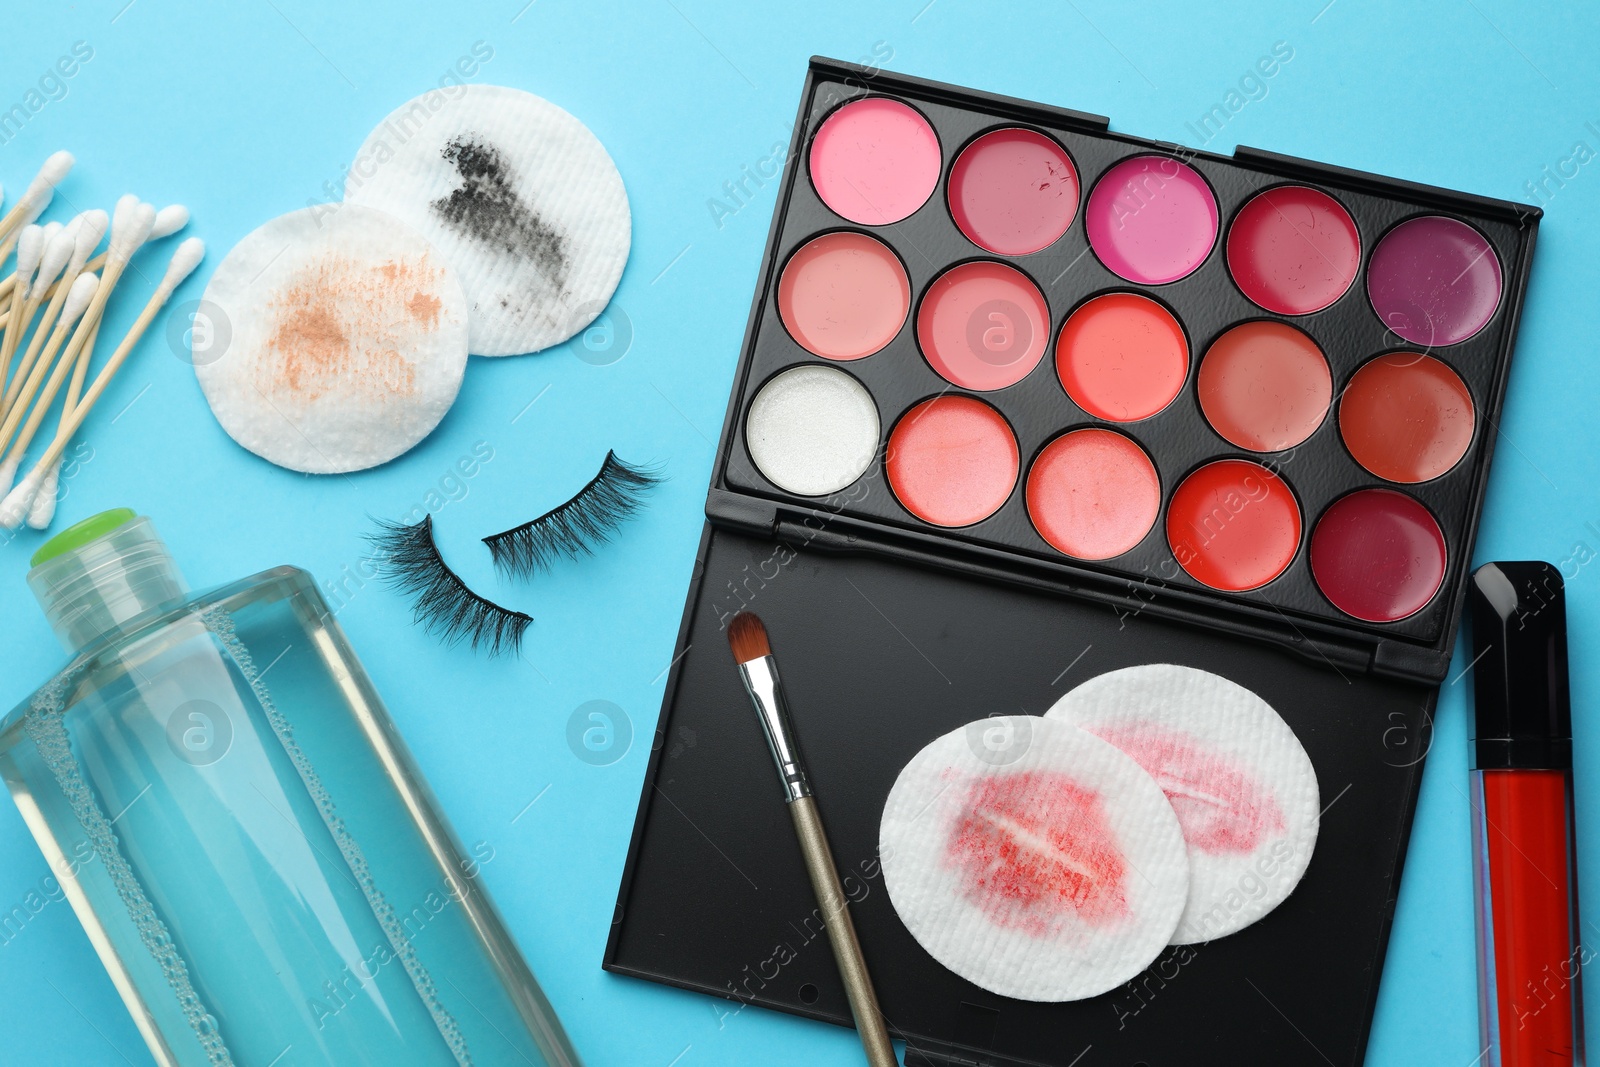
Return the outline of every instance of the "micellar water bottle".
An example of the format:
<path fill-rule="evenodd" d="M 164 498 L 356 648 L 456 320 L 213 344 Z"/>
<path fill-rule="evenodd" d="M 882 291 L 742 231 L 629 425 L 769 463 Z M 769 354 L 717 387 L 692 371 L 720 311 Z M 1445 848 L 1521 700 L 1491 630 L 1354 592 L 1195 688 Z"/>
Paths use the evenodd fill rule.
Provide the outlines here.
<path fill-rule="evenodd" d="M 27 580 L 72 660 L 0 725 L 0 772 L 156 1060 L 163 1065 L 222 1067 L 578 1066 L 579 1058 L 477 879 L 492 850 L 463 851 L 308 573 L 285 566 L 193 596 L 147 520 L 125 509 L 99 514 L 63 532 L 37 551 Z"/>

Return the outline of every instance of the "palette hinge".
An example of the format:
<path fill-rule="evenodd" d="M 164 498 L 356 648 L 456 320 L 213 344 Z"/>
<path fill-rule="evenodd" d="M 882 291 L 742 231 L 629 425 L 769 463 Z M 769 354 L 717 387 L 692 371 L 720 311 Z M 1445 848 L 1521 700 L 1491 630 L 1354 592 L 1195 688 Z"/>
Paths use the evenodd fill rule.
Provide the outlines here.
<path fill-rule="evenodd" d="M 929 1045 L 925 1044 L 914 1046 L 908 1042 L 904 1058 L 904 1067 L 1045 1067 L 1035 1061 L 1015 1059 L 998 1055 L 992 1052 L 950 1044 Z"/>
<path fill-rule="evenodd" d="M 1420 678 L 1436 684 L 1444 680 L 1448 672 L 1453 649 L 1425 648 L 1393 641 L 1378 642 L 1374 650 L 1371 665 L 1372 674 L 1414 681 Z"/>
<path fill-rule="evenodd" d="M 711 488 L 708 493 L 705 509 L 707 519 L 714 524 L 763 535 L 771 535 L 777 527 L 777 508 L 774 503 L 750 496 Z"/>

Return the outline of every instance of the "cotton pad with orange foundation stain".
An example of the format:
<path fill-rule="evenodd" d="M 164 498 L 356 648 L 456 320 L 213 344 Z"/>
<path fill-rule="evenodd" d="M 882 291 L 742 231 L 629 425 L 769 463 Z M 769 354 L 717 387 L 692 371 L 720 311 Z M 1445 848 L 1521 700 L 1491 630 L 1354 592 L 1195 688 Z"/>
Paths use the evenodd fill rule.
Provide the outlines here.
<path fill-rule="evenodd" d="M 1174 810 L 1188 847 L 1189 897 L 1172 942 L 1180 945 L 1208 941 L 1236 932 L 1263 917 L 1287 899 L 1304 874 L 1316 842 L 1320 818 L 1320 793 L 1314 768 L 1292 729 L 1268 702 L 1237 683 L 1207 671 L 1174 664 L 1144 664 L 1100 674 L 1067 693 L 1045 714 L 1048 720 L 1068 723 L 1122 750 L 1156 780 Z"/>
<path fill-rule="evenodd" d="M 452 272 L 428 242 L 385 213 L 345 204 L 330 216 L 307 209 L 279 217 L 246 236 L 228 255 L 210 280 L 200 312 L 212 334 L 206 361 L 196 361 L 196 376 L 217 420 L 235 441 L 271 462 L 307 473 L 340 473 L 372 467 L 400 455 L 428 435 L 449 409 L 459 390 L 467 359 L 467 300 Z"/>
<path fill-rule="evenodd" d="M 1129 757 L 1086 731 L 1037 716 L 1009 715 L 975 720 L 928 743 L 900 772 L 889 794 L 880 825 L 879 854 L 891 903 L 913 937 L 937 962 L 987 991 L 1023 1000 L 1049 1002 L 1084 999 L 1113 989 L 1144 971 L 1169 942 L 1188 895 L 1188 858 L 1178 820 L 1156 782 Z"/>

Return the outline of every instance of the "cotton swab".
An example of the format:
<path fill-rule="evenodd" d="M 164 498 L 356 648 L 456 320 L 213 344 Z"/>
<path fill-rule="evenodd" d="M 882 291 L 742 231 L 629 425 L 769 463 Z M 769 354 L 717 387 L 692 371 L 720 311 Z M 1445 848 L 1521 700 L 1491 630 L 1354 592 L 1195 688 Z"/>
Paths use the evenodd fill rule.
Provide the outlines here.
<path fill-rule="evenodd" d="M 0 233 L 8 233 L 19 224 L 20 220 L 37 206 L 31 218 L 22 223 L 30 222 L 38 217 L 53 195 L 54 188 L 68 174 L 75 162 L 75 158 L 70 152 L 58 151 L 46 159 L 22 196 L 8 213 L 0 221 Z"/>
<path fill-rule="evenodd" d="M 48 472 L 60 458 L 66 446 L 103 393 L 122 364 L 176 288 L 198 266 L 204 255 L 204 243 L 197 238 L 189 238 L 178 247 L 161 282 L 140 315 L 97 376 L 91 387 L 63 423 L 54 440 L 36 465 L 0 502 L 0 526 L 14 530 L 22 521 L 43 483 Z"/>
<path fill-rule="evenodd" d="M 59 390 L 62 381 L 101 315 L 107 300 L 132 256 L 149 234 L 156 210 L 130 194 L 119 200 L 112 218 L 112 237 L 103 274 L 99 278 L 68 345 L 35 404 L 34 398 L 40 376 L 49 364 L 49 358 L 40 358 L 0 427 L 0 449 L 8 443 L 21 413 L 33 404 L 34 410 L 12 450 L 20 453 L 26 449 L 27 443 Z M 84 274 L 73 285 L 80 293 L 89 292 L 85 279 L 93 279 L 94 275 Z"/>
<path fill-rule="evenodd" d="M 65 177 L 75 163 L 74 155 L 65 151 L 59 151 L 48 157 L 22 196 L 5 216 L 0 218 L 0 257 L 0 264 L 9 256 L 18 238 L 17 229 L 34 222 L 43 212 L 53 198 L 55 186 Z"/>
<path fill-rule="evenodd" d="M 50 286 L 53 295 L 35 331 L 28 349 L 19 363 L 11 383 L 0 397 L 0 420 L 6 415 L 21 386 L 21 381 L 31 368 L 59 313 L 71 286 L 83 271 L 90 255 L 98 245 L 109 223 L 109 218 L 103 210 L 95 209 L 81 214 L 72 221 L 55 244 L 59 245 L 62 239 L 70 233 L 73 238 L 67 261 L 59 282 Z M 42 276 L 51 259 L 61 251 L 53 245 L 47 252 L 40 271 Z"/>
<path fill-rule="evenodd" d="M 23 453 L 45 410 L 53 400 L 78 351 L 87 340 L 82 335 L 82 319 L 105 286 L 104 279 L 83 273 L 70 291 L 61 316 L 41 357 L 35 365 L 0 425 L 0 451 L 10 442 L 25 412 L 34 404 L 34 410 L 17 442 L 19 446 L 11 448 L 11 454 L 19 456 Z M 79 327 L 55 368 L 37 405 L 33 403 L 40 390 L 40 383 L 74 324 Z"/>
<path fill-rule="evenodd" d="M 31 223 L 23 228 L 17 248 L 17 263 L 10 311 L 4 331 L 0 333 L 0 381 L 8 374 L 17 343 L 27 324 L 23 311 L 27 303 L 26 294 L 37 268 L 44 249 L 44 232 L 42 227 Z"/>
<path fill-rule="evenodd" d="M 49 470 L 28 512 L 27 521 L 30 528 L 41 530 L 47 528 L 53 518 L 56 508 L 62 460 L 59 456 Z M 100 329 L 104 322 L 104 317 L 96 324 L 78 355 L 57 425 L 57 435 L 79 401 Z M 0 463 L 0 497 L 9 491 L 20 456 L 5 460 L 11 466 L 8 470 Z"/>
<path fill-rule="evenodd" d="M 183 229 L 191 219 L 186 205 L 174 204 L 161 209 L 157 212 L 148 241 L 152 242 L 172 235 Z M 107 254 L 103 253 L 89 260 L 83 269 L 92 272 L 98 272 L 106 262 Z M 11 291 L 13 280 L 9 276 L 0 283 L 0 299 Z M 4 325 L 6 313 L 0 310 L 0 326 Z M 57 289 L 53 287 L 46 295 L 53 297 Z"/>
<path fill-rule="evenodd" d="M 30 529 L 45 530 L 52 521 L 56 508 L 63 457 L 58 456 L 48 471 L 29 509 L 26 521 Z M 62 426 L 75 408 L 81 396 L 86 373 L 101 326 L 104 321 L 103 317 L 90 334 L 78 357 L 63 405 L 56 433 L 60 434 Z M 0 489 L 0 496 L 9 491 L 15 472 L 15 460 L 6 460 L 13 465 L 9 472 L 0 468 L 0 477 L 4 477 L 4 487 Z"/>
<path fill-rule="evenodd" d="M 44 351 L 44 356 L 26 385 L 26 399 L 33 396 L 38 383 L 78 319 L 90 303 L 99 285 L 99 279 L 92 275 L 83 274 L 74 287 L 75 295 L 70 291 L 57 327 Z M 18 438 L 16 446 L 8 451 L 0 444 L 0 452 L 8 453 L 0 464 L 0 481 L 9 489 L 43 413 L 49 406 L 54 393 L 53 388 L 50 395 L 35 409 L 34 416 Z M 26 400 L 14 407 L 0 428 L 7 440 L 28 405 Z M 92 332 L 85 346 L 91 345 L 96 334 Z"/>
<path fill-rule="evenodd" d="M 173 204 L 159 210 L 147 241 L 156 241 L 172 235 L 183 229 L 190 219 L 189 211 L 183 204 Z M 99 272 L 106 262 L 107 254 L 103 252 L 89 260 L 83 269 L 92 272 Z M 9 276 L 0 281 L 0 299 L 12 291 L 14 279 Z M 4 325 L 7 312 L 0 310 L 0 326 Z M 53 297 L 58 289 L 54 286 L 44 295 Z M 96 214 L 105 214 L 97 209 Z M 70 286 L 70 280 L 63 283 Z M 122 199 L 128 199 L 129 194 Z"/>
<path fill-rule="evenodd" d="M 25 222 L 0 241 L 0 264 L 4 261 L 18 245 L 21 237 L 28 227 L 34 224 L 38 216 L 48 204 L 49 196 L 54 195 L 52 190 L 46 197 L 44 201 L 28 212 L 24 217 Z M 7 278 L 4 284 L 8 290 L 16 288 L 18 280 L 14 274 Z"/>
<path fill-rule="evenodd" d="M 190 219 L 190 213 L 186 206 L 181 204 L 173 204 L 160 209 L 155 216 L 149 240 L 154 241 L 170 236 L 186 227 Z"/>
<path fill-rule="evenodd" d="M 58 226 L 54 239 L 49 241 L 35 277 L 27 287 L 20 291 L 24 304 L 21 315 L 17 319 L 16 335 L 19 343 L 42 300 L 42 293 L 55 282 L 67 264 L 75 247 L 76 219 L 73 227 L 63 228 Z M 0 419 L 6 412 L 7 405 L 29 370 L 59 311 L 60 301 L 52 300 L 23 357 L 17 364 L 10 383 L 0 394 Z"/>
<path fill-rule="evenodd" d="M 174 204 L 159 210 L 147 242 L 163 239 L 183 229 L 190 219 L 188 209 L 183 205 Z M 99 272 L 107 260 L 107 253 L 101 253 L 88 260 L 82 269 L 91 272 Z M 9 276 L 0 283 L 0 300 L 11 292 L 13 279 Z M 70 280 L 64 278 L 61 283 L 51 287 L 46 296 L 53 297 L 60 287 L 70 285 Z M 0 309 L 0 327 L 4 326 L 8 313 Z M 97 210 L 88 214 L 106 215 L 103 211 Z"/>

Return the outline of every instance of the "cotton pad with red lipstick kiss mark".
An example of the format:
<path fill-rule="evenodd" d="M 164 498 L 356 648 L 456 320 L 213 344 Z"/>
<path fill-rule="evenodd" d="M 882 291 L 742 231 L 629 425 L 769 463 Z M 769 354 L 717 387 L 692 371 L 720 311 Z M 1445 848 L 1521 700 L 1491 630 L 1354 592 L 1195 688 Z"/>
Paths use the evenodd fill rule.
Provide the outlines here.
<path fill-rule="evenodd" d="M 1116 670 L 1093 678 L 1066 694 L 1047 713 L 1047 718 L 1074 724 L 1123 750 L 1153 776 L 1171 803 L 1187 841 L 1190 873 L 1188 902 L 1172 943 L 1195 944 L 1233 933 L 1265 916 L 1290 895 L 1309 863 L 1319 827 L 1319 790 L 1313 765 L 1292 730 L 1269 704 L 1244 687 L 1210 672 L 1172 664 L 1152 664 Z"/>
<path fill-rule="evenodd" d="M 1169 943 L 1188 896 L 1187 855 L 1177 816 L 1154 780 L 1124 753 L 1084 731 L 1042 717 L 1016 715 L 979 720 L 931 741 L 903 768 L 890 792 L 880 826 L 880 852 L 886 887 L 898 915 L 922 947 L 945 967 L 985 990 L 1023 1000 L 1048 1002 L 1082 999 L 1113 989 L 1142 972 Z"/>

